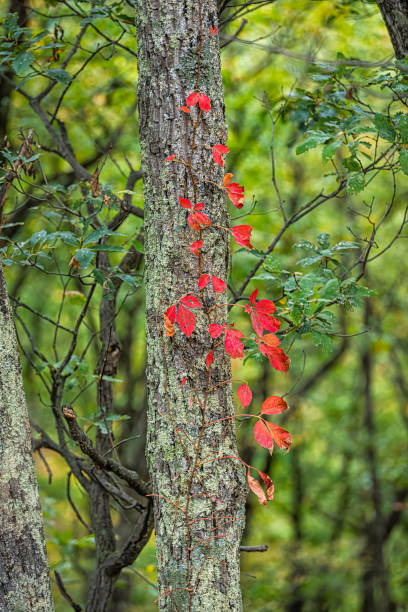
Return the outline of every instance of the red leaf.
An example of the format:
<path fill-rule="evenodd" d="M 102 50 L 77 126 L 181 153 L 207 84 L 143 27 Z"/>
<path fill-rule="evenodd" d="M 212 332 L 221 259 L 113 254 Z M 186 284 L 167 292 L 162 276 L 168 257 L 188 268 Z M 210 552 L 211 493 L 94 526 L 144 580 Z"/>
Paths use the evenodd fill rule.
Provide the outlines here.
<path fill-rule="evenodd" d="M 252 311 L 250 315 L 252 325 L 255 331 L 258 336 L 261 336 L 263 331 L 263 327 L 258 315 L 255 311 Z"/>
<path fill-rule="evenodd" d="M 225 187 L 228 197 L 233 204 L 240 210 L 243 206 L 245 198 L 244 192 L 245 188 L 237 183 L 231 183 Z"/>
<path fill-rule="evenodd" d="M 270 348 L 267 354 L 267 356 L 273 368 L 277 370 L 285 373 L 289 370 L 290 360 L 289 356 L 285 354 L 283 350 L 279 348 Z"/>
<path fill-rule="evenodd" d="M 199 98 L 199 108 L 206 112 L 208 112 L 212 109 L 211 108 L 210 100 L 207 95 L 201 94 Z"/>
<path fill-rule="evenodd" d="M 212 151 L 213 161 L 218 165 L 222 167 L 225 165 L 225 162 L 221 155 L 216 151 L 213 149 Z"/>
<path fill-rule="evenodd" d="M 237 243 L 246 248 L 251 249 L 254 247 L 250 243 L 252 227 L 248 225 L 238 225 L 240 226 L 235 226 L 231 228 L 232 235 Z"/>
<path fill-rule="evenodd" d="M 174 160 L 176 156 L 174 155 L 176 154 L 173 154 L 169 156 L 164 160 L 168 162 L 169 162 Z"/>
<path fill-rule="evenodd" d="M 225 155 L 229 153 L 229 149 L 226 145 L 220 144 L 213 146 L 212 151 L 213 159 L 216 164 L 220 166 L 224 166 L 225 163 L 223 157 L 222 159 L 222 155 Z"/>
<path fill-rule="evenodd" d="M 209 325 L 209 332 L 211 337 L 213 338 L 217 338 L 220 336 L 224 329 L 224 327 L 218 324 L 217 324 L 214 323 Z"/>
<path fill-rule="evenodd" d="M 209 29 L 209 30 L 212 35 L 216 35 L 218 32 L 218 28 L 215 26 L 211 26 Z"/>
<path fill-rule="evenodd" d="M 166 315 L 171 322 L 172 323 L 174 323 L 176 318 L 176 305 L 171 305 L 166 311 Z"/>
<path fill-rule="evenodd" d="M 204 206 L 205 206 L 204 203 L 198 203 L 194 206 L 194 210 L 199 211 L 203 210 Z"/>
<path fill-rule="evenodd" d="M 260 504 L 263 505 L 267 506 L 268 503 L 267 498 L 261 484 L 260 484 L 258 480 L 251 476 L 249 469 L 248 471 L 247 478 L 249 487 L 254 494 L 256 495 Z"/>
<path fill-rule="evenodd" d="M 270 423 L 268 423 L 269 428 L 271 431 L 275 442 L 280 449 L 284 448 L 289 451 L 292 441 L 291 437 L 288 431 L 282 428 L 277 425 Z"/>
<path fill-rule="evenodd" d="M 271 334 L 266 334 L 262 336 L 261 341 L 266 345 L 269 347 L 275 347 L 280 345 L 280 341 L 278 337 L 274 334 L 270 333 Z"/>
<path fill-rule="evenodd" d="M 256 287 L 256 288 L 251 294 L 249 300 L 251 305 L 254 305 L 258 292 L 258 287 Z"/>
<path fill-rule="evenodd" d="M 200 251 L 202 247 L 202 243 L 203 244 L 201 240 L 197 240 L 199 241 L 196 241 L 190 245 L 190 249 L 192 253 L 198 256 L 200 255 Z"/>
<path fill-rule="evenodd" d="M 189 225 L 193 228 L 192 229 L 198 230 L 206 226 L 210 226 L 211 222 L 209 218 L 203 213 L 198 211 L 189 215 L 188 220 Z"/>
<path fill-rule="evenodd" d="M 202 274 L 199 279 L 198 284 L 199 288 L 202 289 L 206 287 L 208 285 L 210 276 L 207 274 Z"/>
<path fill-rule="evenodd" d="M 254 307 L 259 312 L 265 314 L 272 314 L 275 312 L 276 308 L 275 304 L 270 300 L 264 299 L 257 302 Z M 250 303 L 253 304 L 253 302 Z"/>
<path fill-rule="evenodd" d="M 270 396 L 263 402 L 262 407 L 262 414 L 278 414 L 288 409 L 288 405 L 284 399 L 278 396 Z"/>
<path fill-rule="evenodd" d="M 229 153 L 229 149 L 226 145 L 220 144 L 216 144 L 218 145 L 214 145 L 213 150 L 216 150 L 218 153 L 223 154 L 227 154 Z"/>
<path fill-rule="evenodd" d="M 244 348 L 243 344 L 239 339 L 235 333 L 232 333 L 231 329 L 225 329 L 225 349 L 228 354 L 233 358 L 242 358 L 243 356 Z M 240 332 L 240 333 L 242 337 L 242 333 Z"/>
<path fill-rule="evenodd" d="M 226 283 L 221 279 L 217 277 L 212 276 L 211 279 L 213 288 L 215 292 L 221 293 L 225 291 L 226 287 Z"/>
<path fill-rule="evenodd" d="M 252 393 L 250 389 L 248 384 L 244 384 L 240 385 L 237 390 L 237 395 L 244 409 L 245 408 L 251 403 L 252 399 Z"/>
<path fill-rule="evenodd" d="M 186 113 L 191 113 L 191 110 L 186 106 L 183 106 L 179 107 L 179 110 L 181 110 Z"/>
<path fill-rule="evenodd" d="M 176 319 L 179 326 L 182 332 L 189 338 L 192 334 L 196 326 L 196 320 L 194 315 L 182 304 L 180 304 L 178 310 Z"/>
<path fill-rule="evenodd" d="M 190 209 L 192 208 L 191 203 L 192 202 L 188 199 L 183 198 L 179 196 L 179 201 L 181 206 L 186 209 Z"/>
<path fill-rule="evenodd" d="M 213 362 L 213 352 L 214 351 L 210 350 L 206 357 L 206 362 L 205 360 L 207 371 L 209 368 Z"/>
<path fill-rule="evenodd" d="M 262 447 L 270 449 L 270 453 L 273 448 L 274 440 L 273 436 L 269 428 L 271 424 L 265 422 L 261 420 L 258 420 L 255 425 L 253 430 L 254 436 L 256 440 Z"/>
<path fill-rule="evenodd" d="M 280 326 L 280 321 L 274 317 L 259 312 L 258 316 L 261 323 L 265 329 L 269 331 L 274 332 L 278 330 Z"/>
<path fill-rule="evenodd" d="M 268 501 L 272 501 L 274 496 L 274 484 L 267 474 L 266 474 L 259 470 L 257 470 L 260 476 L 264 482 L 265 483 L 266 491 L 266 497 Z"/>
<path fill-rule="evenodd" d="M 187 106 L 192 106 L 196 105 L 200 97 L 200 93 L 196 92 L 193 92 L 187 97 L 186 102 Z"/>
<path fill-rule="evenodd" d="M 197 298 L 195 296 L 191 295 L 186 295 L 180 300 L 184 305 L 190 308 L 201 308 L 201 304 Z"/>
<path fill-rule="evenodd" d="M 187 379 L 187 376 L 183 378 L 181 382 L 182 387 L 185 383 Z"/>

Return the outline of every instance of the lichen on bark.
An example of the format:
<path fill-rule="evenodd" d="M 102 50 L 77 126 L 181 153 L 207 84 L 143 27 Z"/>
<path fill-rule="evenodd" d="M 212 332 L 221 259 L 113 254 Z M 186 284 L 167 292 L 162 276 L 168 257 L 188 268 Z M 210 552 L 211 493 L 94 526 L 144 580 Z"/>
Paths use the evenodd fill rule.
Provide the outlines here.
<path fill-rule="evenodd" d="M 189 340 L 177 331 L 173 339 L 163 339 L 163 312 L 183 295 L 196 291 L 198 278 L 197 259 L 191 253 L 189 245 L 199 237 L 188 226 L 186 211 L 179 206 L 178 196 L 194 198 L 186 169 L 176 164 L 164 164 L 165 157 L 171 154 L 187 159 L 191 144 L 190 120 L 178 109 L 195 87 L 200 30 L 199 0 L 136 0 L 138 55 L 139 130 L 144 175 L 145 219 L 147 350 L 147 381 L 149 396 L 147 454 L 155 496 L 155 520 L 160 606 L 161 610 L 241 610 L 239 579 L 239 545 L 244 524 L 245 476 L 240 465 L 229 459 L 209 462 L 198 469 L 191 485 L 187 516 L 172 504 L 185 508 L 194 450 L 191 440 L 197 440 L 202 422 L 201 410 L 189 386 L 180 384 L 185 376 L 202 394 L 206 377 L 205 356 L 209 349 L 208 320 L 196 309 L 197 327 Z M 229 226 L 224 196 L 214 185 L 204 182 L 204 178 L 221 179 L 221 169 L 215 169 L 208 146 L 227 142 L 218 38 L 210 33 L 209 28 L 217 25 L 216 0 L 202 0 L 202 31 L 203 41 L 199 88 L 211 98 L 211 111 L 199 125 L 196 148 L 193 168 L 203 180 L 198 187 L 198 199 L 206 204 L 206 211 L 214 224 Z M 213 229 L 203 232 L 202 271 L 226 280 L 228 271 L 229 239 L 225 232 Z M 201 438 L 199 461 L 237 454 L 234 423 L 230 420 L 207 428 Z M 231 384 L 224 384 L 208 396 L 205 411 L 206 423 L 234 415 Z M 215 383 L 231 379 L 230 359 L 221 347 L 216 350 L 210 381 Z M 218 309 L 218 322 L 227 322 L 227 309 Z M 223 521 L 210 518 L 221 515 L 234 518 Z M 208 294 L 208 306 L 215 297 Z"/>
<path fill-rule="evenodd" d="M 9 612 L 51 612 L 54 608 L 51 599 L 47 557 L 45 548 L 41 508 L 36 477 L 32 457 L 30 427 L 24 392 L 13 318 L 2 269 L 0 264 L 0 516 L 0 609 Z"/>

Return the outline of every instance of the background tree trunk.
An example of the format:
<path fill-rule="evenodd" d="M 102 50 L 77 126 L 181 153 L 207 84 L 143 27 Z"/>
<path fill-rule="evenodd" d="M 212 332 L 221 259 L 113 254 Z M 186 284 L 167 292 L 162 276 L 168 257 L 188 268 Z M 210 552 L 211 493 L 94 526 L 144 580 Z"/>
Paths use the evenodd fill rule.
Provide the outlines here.
<path fill-rule="evenodd" d="M 189 118 L 178 109 L 195 87 L 200 30 L 203 36 L 199 89 L 210 97 L 212 108 L 200 124 L 196 138 L 196 144 L 212 145 L 226 142 L 226 133 L 218 38 L 210 34 L 209 27 L 217 25 L 216 0 L 203 0 L 200 8 L 199 0 L 136 0 L 136 20 L 138 41 L 139 125 L 144 175 L 146 246 L 147 379 L 149 393 L 147 455 L 155 496 L 155 520 L 160 606 L 162 610 L 241 610 L 241 597 L 239 583 L 239 546 L 244 523 L 245 475 L 240 464 L 230 459 L 213 461 L 198 469 L 188 494 L 191 462 L 195 459 L 194 449 L 187 438 L 197 441 L 202 424 L 234 414 L 231 385 L 226 383 L 209 395 L 204 415 L 194 400 L 189 383 L 203 394 L 206 379 L 205 356 L 211 347 L 207 318 L 196 308 L 197 327 L 190 340 L 178 331 L 172 339 L 163 338 L 163 312 L 186 293 L 197 293 L 198 258 L 191 254 L 189 245 L 200 237 L 187 223 L 187 214 L 178 201 L 178 196 L 194 198 L 186 169 L 178 164 L 165 164 L 165 157 L 172 153 L 186 159 L 190 152 L 192 131 Z M 227 279 L 229 236 L 221 230 L 212 229 L 202 232 L 203 247 L 202 271 Z M 237 454 L 234 423 L 229 421 L 204 429 L 198 460 Z M 200 183 L 197 196 L 214 224 L 229 225 L 224 196 L 213 184 Z M 200 146 L 195 150 L 194 169 L 200 177 L 220 181 L 222 171 L 212 163 L 210 150 Z M 221 347 L 215 351 L 210 384 L 231 379 L 230 359 Z M 227 322 L 226 307 L 218 311 L 218 322 Z M 167 500 L 188 509 L 188 518 Z M 214 515 L 234 518 L 216 521 Z M 188 380 L 186 385 L 179 384 L 186 375 Z"/>
<path fill-rule="evenodd" d="M 0 609 L 9 612 L 48 612 L 54 609 L 51 598 L 48 568 L 44 539 L 41 509 L 35 472 L 32 457 L 30 428 L 24 393 L 13 319 L 2 269 L 0 265 L 0 467 L 0 506 L 1 510 L 0 527 Z"/>
<path fill-rule="evenodd" d="M 388 31 L 397 59 L 403 59 L 408 53 L 408 0 L 377 0 L 378 5 Z"/>

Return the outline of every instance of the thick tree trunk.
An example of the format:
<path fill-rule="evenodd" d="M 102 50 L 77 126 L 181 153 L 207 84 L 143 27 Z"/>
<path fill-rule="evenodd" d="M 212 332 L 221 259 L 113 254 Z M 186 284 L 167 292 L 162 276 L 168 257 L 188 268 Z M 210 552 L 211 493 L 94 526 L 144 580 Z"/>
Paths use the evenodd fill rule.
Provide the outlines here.
<path fill-rule="evenodd" d="M 397 59 L 403 59 L 408 53 L 408 0 L 377 0 L 377 2 L 389 34 Z"/>
<path fill-rule="evenodd" d="M 218 38 L 210 33 L 209 27 L 217 25 L 216 0 L 136 0 L 136 19 L 138 42 L 139 104 L 140 137 L 144 175 L 146 245 L 147 377 L 149 397 L 147 455 L 155 496 L 155 520 L 160 606 L 161 610 L 241 611 L 241 597 L 239 583 L 239 545 L 244 524 L 245 476 L 239 463 L 229 459 L 209 460 L 237 454 L 234 421 L 224 421 L 206 428 L 202 425 L 234 414 L 231 385 L 223 384 L 207 397 L 205 411 L 199 405 L 205 393 L 206 372 L 204 360 L 211 345 L 207 318 L 196 308 L 197 328 L 189 340 L 178 330 L 172 339 L 163 336 L 163 312 L 185 294 L 197 293 L 198 259 L 188 248 L 200 236 L 187 225 L 187 214 L 178 201 L 179 196 L 195 199 L 188 173 L 182 165 L 165 163 L 166 156 L 173 154 L 186 159 L 190 155 L 192 130 L 188 117 L 178 109 L 196 87 L 197 55 L 202 35 L 201 67 L 198 88 L 211 98 L 212 111 L 205 115 L 197 131 L 193 167 L 201 178 L 221 180 L 221 169 L 215 171 L 208 146 L 226 142 L 226 136 Z M 210 229 L 202 232 L 202 270 L 225 280 L 227 276 L 229 239 L 223 230 Z M 213 224 L 229 225 L 224 197 L 213 184 L 199 182 L 197 200 L 204 203 Z M 221 347 L 215 350 L 210 386 L 231 378 L 230 360 Z M 222 323 L 228 321 L 225 307 L 218 310 L 217 322 Z M 185 376 L 188 382 L 182 387 L 181 382 Z"/>
<path fill-rule="evenodd" d="M 54 609 L 51 598 L 47 557 L 45 549 L 41 509 L 37 482 L 32 457 L 30 428 L 24 393 L 13 319 L 2 269 L 0 264 L 0 610 L 10 612 L 48 612 Z"/>

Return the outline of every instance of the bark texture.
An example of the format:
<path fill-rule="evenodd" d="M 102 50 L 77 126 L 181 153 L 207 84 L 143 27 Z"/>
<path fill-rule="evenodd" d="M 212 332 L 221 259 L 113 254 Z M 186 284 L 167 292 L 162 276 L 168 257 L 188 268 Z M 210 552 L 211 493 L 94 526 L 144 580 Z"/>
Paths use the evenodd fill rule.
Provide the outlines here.
<path fill-rule="evenodd" d="M 192 129 L 188 117 L 178 109 L 195 87 L 197 71 L 197 52 L 202 34 L 201 68 L 198 88 L 211 98 L 212 111 L 205 115 L 197 133 L 193 166 L 200 179 L 220 180 L 222 171 L 213 164 L 208 146 L 226 142 L 226 135 L 218 37 L 210 34 L 209 27 L 217 25 L 216 0 L 202 0 L 194 0 L 136 0 L 136 20 L 138 41 L 139 105 L 139 125 L 144 175 L 146 276 L 148 420 L 147 457 L 155 495 L 155 520 L 160 606 L 162 610 L 202 610 L 232 611 L 242 610 L 239 582 L 239 545 L 244 524 L 245 474 L 240 464 L 230 459 L 220 459 L 198 467 L 191 481 L 191 466 L 197 458 L 194 446 L 202 433 L 198 462 L 237 454 L 234 421 L 224 421 L 201 431 L 202 424 L 234 414 L 231 384 L 222 385 L 209 395 L 203 415 L 199 405 L 204 395 L 206 376 L 204 360 L 211 345 L 208 330 L 208 319 L 196 308 L 197 328 L 189 340 L 178 329 L 173 339 L 163 337 L 163 312 L 186 293 L 197 293 L 198 258 L 191 254 L 189 245 L 201 237 L 187 223 L 187 211 L 179 205 L 178 196 L 193 198 L 193 191 L 186 168 L 177 164 L 165 163 L 165 157 L 171 154 L 187 159 L 190 153 Z M 202 232 L 203 247 L 202 271 L 226 280 L 229 254 L 229 238 L 226 232 L 213 228 Z M 229 225 L 224 195 L 213 185 L 200 181 L 197 200 L 206 204 L 205 210 L 214 224 Z M 230 361 L 222 346 L 215 350 L 210 386 L 231 378 Z M 227 322 L 226 307 L 218 311 L 217 323 Z M 210 306 L 215 296 L 206 290 L 204 298 Z M 181 381 L 186 375 L 187 383 L 181 387 Z M 218 520 L 214 516 L 231 517 Z M 194 394 L 189 387 L 196 386 Z"/>
<path fill-rule="evenodd" d="M 408 0 L 377 0 L 377 2 L 389 34 L 397 59 L 403 59 L 408 53 Z"/>
<path fill-rule="evenodd" d="M 0 265 L 0 511 L 0 610 L 6 612 L 51 612 L 54 608 L 51 598 L 47 558 L 44 541 L 41 507 L 32 456 L 30 428 L 23 387 L 21 369 L 12 313 L 9 302 L 3 273 Z"/>

